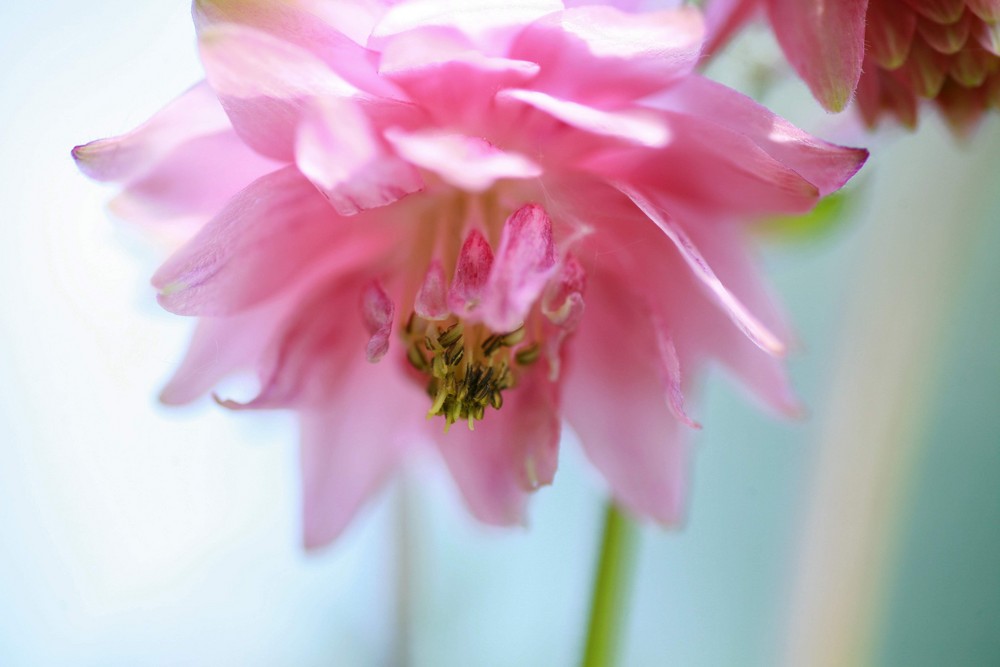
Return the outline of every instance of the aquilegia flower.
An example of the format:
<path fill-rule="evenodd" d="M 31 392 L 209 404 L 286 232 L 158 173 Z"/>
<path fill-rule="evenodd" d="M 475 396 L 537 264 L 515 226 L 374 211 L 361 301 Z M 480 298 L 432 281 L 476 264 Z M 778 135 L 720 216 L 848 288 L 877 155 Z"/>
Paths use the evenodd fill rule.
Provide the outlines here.
<path fill-rule="evenodd" d="M 721 43 L 761 6 L 766 7 L 773 29 L 788 59 L 826 109 L 840 111 L 856 92 L 857 107 L 868 125 L 873 126 L 886 114 L 911 127 L 916 125 L 919 98 L 931 99 L 957 131 L 970 129 L 988 108 L 1000 109 L 1000 1 L 994 0 L 721 0 L 710 0 L 706 10 L 713 32 L 712 42 Z"/>
<path fill-rule="evenodd" d="M 565 9 L 558 0 L 417 0 L 389 3 L 306 0 L 199 0 L 194 9 L 207 82 L 197 85 L 133 133 L 80 146 L 73 152 L 87 175 L 125 183 L 116 209 L 147 220 L 201 220 L 204 226 L 154 276 L 161 304 L 172 312 L 201 318 L 187 357 L 161 396 L 169 404 L 191 402 L 237 368 L 256 367 L 261 390 L 250 402 L 219 401 L 233 409 L 292 408 L 301 416 L 305 541 L 311 547 L 332 540 L 410 448 L 421 442 L 436 443 L 474 516 L 497 525 L 521 521 L 527 494 L 554 479 L 562 416 L 574 426 L 589 457 L 627 509 L 668 524 L 681 516 L 686 467 L 684 391 L 705 361 L 722 361 L 778 412 L 797 409 L 780 364 L 785 328 L 754 271 L 744 241 L 744 221 L 766 213 L 806 211 L 858 170 L 867 153 L 821 142 L 735 92 L 693 74 L 703 35 L 701 16 L 691 9 L 635 15 L 600 6 Z"/>

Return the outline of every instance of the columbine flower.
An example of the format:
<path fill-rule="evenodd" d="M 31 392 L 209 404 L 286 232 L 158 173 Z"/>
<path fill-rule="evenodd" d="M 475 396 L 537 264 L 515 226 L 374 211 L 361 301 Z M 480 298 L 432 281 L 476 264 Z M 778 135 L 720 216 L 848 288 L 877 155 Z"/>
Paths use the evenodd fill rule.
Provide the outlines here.
<path fill-rule="evenodd" d="M 554 0 L 360 2 L 203 0 L 194 11 L 207 79 L 133 133 L 76 148 L 81 168 L 91 176 L 126 183 L 116 208 L 147 219 L 211 219 L 154 276 L 161 304 L 171 312 L 202 317 L 187 357 L 161 397 L 170 405 L 192 401 L 237 368 L 256 367 L 262 386 L 250 402 L 219 401 L 232 409 L 293 408 L 301 415 L 306 544 L 313 546 L 331 540 L 410 448 L 420 442 L 436 442 L 472 512 L 486 523 L 520 522 L 527 493 L 553 480 L 562 414 L 576 429 L 588 455 L 626 508 L 665 523 L 680 519 L 686 470 L 684 391 L 705 361 L 721 360 L 777 411 L 796 410 L 779 360 L 785 328 L 750 265 L 741 221 L 764 213 L 805 211 L 855 173 L 867 154 L 817 141 L 747 98 L 693 74 L 702 38 L 701 16 L 690 10 L 633 15 L 605 7 L 564 8 Z"/>
<path fill-rule="evenodd" d="M 885 113 L 911 127 L 916 125 L 919 98 L 932 99 L 955 129 L 962 131 L 972 127 L 987 108 L 1000 109 L 1000 3 L 996 0 L 841 0 L 834 2 L 819 0 L 711 0 L 706 10 L 713 32 L 713 43 L 721 43 L 762 5 L 766 8 L 775 33 L 787 57 L 821 103 L 829 110 L 841 111 L 856 92 L 857 106 L 865 121 L 873 127 Z"/>

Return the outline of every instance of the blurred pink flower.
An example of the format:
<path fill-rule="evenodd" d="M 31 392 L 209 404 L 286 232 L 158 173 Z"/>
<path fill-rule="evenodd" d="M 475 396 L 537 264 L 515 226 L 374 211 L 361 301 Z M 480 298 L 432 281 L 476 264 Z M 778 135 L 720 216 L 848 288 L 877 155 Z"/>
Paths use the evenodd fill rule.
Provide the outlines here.
<path fill-rule="evenodd" d="M 688 10 L 633 15 L 603 6 L 564 9 L 559 0 L 353 2 L 203 0 L 194 9 L 206 79 L 131 134 L 83 145 L 73 152 L 85 174 L 125 184 L 115 210 L 147 222 L 200 221 L 202 226 L 152 279 L 166 310 L 201 318 L 186 359 L 161 395 L 166 404 L 189 403 L 239 368 L 256 368 L 261 390 L 248 402 L 220 401 L 232 409 L 293 408 L 301 415 L 305 543 L 316 547 L 334 538 L 408 451 L 421 442 L 436 444 L 474 516 L 493 525 L 522 521 L 527 494 L 554 479 L 562 415 L 575 428 L 588 456 L 627 509 L 667 524 L 681 519 L 687 469 L 684 396 L 697 369 L 712 359 L 727 366 L 773 409 L 790 414 L 797 409 L 779 359 L 788 333 L 752 266 L 744 241 L 745 221 L 764 214 L 803 212 L 844 183 L 862 164 L 867 153 L 821 142 L 735 92 L 694 74 L 704 31 L 699 13 Z"/>
<path fill-rule="evenodd" d="M 919 98 L 931 99 L 956 131 L 970 130 L 988 108 L 1000 109 L 1000 0 L 757 0 L 709 0 L 706 7 L 711 49 L 717 48 L 760 9 L 765 7 L 775 34 L 790 62 L 825 108 L 839 112 L 855 95 L 859 112 L 869 126 L 875 126 L 883 115 L 890 115 L 908 127 L 916 126 Z"/>

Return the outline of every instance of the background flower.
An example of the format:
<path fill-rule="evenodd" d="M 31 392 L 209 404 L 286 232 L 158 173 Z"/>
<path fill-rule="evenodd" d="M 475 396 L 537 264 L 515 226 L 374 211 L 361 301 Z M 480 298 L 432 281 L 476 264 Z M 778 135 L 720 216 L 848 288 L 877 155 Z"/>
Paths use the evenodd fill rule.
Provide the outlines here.
<path fill-rule="evenodd" d="M 829 110 L 840 111 L 855 96 L 858 110 L 868 125 L 874 127 L 884 114 L 911 128 L 916 126 L 920 99 L 932 100 L 955 130 L 963 133 L 973 128 L 986 110 L 1000 108 L 1000 4 L 993 0 L 848 0 L 831 3 L 791 0 L 711 0 L 706 8 L 712 32 L 711 49 L 717 49 L 760 9 L 765 9 L 777 38 L 793 67 L 809 86 L 816 98 Z"/>

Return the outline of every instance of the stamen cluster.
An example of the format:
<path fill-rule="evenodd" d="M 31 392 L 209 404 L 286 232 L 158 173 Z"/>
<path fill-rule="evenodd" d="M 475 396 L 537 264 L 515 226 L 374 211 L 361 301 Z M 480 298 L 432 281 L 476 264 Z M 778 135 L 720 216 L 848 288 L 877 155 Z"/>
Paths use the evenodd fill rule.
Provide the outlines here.
<path fill-rule="evenodd" d="M 530 365 L 538 359 L 541 350 L 537 343 L 525 344 L 526 330 L 523 325 L 512 331 L 504 333 L 492 333 L 484 325 L 473 325 L 469 329 L 460 321 L 442 324 L 429 322 L 413 313 L 404 331 L 404 337 L 408 340 L 407 359 L 415 369 L 428 376 L 427 391 L 433 402 L 427 414 L 428 418 L 439 415 L 446 420 L 445 431 L 458 420 L 466 420 L 471 431 L 476 421 L 484 419 L 486 406 L 499 410 L 503 404 L 502 392 L 516 385 L 517 367 Z"/>

